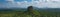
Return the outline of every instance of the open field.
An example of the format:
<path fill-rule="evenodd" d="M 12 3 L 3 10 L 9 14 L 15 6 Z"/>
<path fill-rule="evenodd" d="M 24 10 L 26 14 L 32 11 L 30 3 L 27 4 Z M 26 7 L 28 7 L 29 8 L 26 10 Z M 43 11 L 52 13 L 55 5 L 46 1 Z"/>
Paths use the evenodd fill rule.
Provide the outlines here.
<path fill-rule="evenodd" d="M 22 13 L 25 11 L 0 11 L 0 17 L 20 17 L 24 15 Z M 60 12 L 40 12 L 40 17 L 60 17 Z"/>

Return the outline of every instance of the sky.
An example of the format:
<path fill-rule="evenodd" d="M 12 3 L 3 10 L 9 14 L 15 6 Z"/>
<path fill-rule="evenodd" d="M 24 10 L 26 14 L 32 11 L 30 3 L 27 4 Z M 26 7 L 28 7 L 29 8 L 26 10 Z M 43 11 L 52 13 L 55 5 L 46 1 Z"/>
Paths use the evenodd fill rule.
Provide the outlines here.
<path fill-rule="evenodd" d="M 60 8 L 60 0 L 0 0 L 0 8 L 15 8 L 13 7 L 22 8 L 27 8 L 29 6 L 33 6 L 39 8 Z"/>

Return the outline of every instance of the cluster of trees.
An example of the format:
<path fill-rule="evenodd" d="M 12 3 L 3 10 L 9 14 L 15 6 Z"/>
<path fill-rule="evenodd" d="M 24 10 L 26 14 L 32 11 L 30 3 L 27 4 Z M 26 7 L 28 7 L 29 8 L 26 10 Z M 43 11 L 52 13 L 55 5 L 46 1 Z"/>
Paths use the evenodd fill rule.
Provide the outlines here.
<path fill-rule="evenodd" d="M 37 11 L 32 9 L 34 8 L 31 6 L 30 5 L 27 9 L 27 11 L 24 11 L 24 12 L 20 14 L 21 13 L 16 14 L 22 17 L 24 16 L 25 17 L 39 17 L 40 15 L 41 14 Z"/>

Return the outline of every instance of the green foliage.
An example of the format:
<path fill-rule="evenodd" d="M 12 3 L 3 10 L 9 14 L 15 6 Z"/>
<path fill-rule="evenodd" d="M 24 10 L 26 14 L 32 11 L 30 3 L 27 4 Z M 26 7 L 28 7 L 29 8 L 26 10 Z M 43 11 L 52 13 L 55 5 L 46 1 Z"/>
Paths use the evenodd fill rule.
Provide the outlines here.
<path fill-rule="evenodd" d="M 23 9 L 22 11 L 0 11 L 0 17 L 33 17 L 31 16 L 36 17 L 40 17 L 44 16 L 47 17 L 45 16 L 50 17 L 52 16 L 55 17 L 58 15 L 58 17 L 60 16 L 60 12 L 48 12 L 48 13 L 41 11 L 43 12 L 40 12 L 36 10 L 35 10 L 31 12 L 35 15 L 29 15 L 25 13 L 24 13 Z"/>

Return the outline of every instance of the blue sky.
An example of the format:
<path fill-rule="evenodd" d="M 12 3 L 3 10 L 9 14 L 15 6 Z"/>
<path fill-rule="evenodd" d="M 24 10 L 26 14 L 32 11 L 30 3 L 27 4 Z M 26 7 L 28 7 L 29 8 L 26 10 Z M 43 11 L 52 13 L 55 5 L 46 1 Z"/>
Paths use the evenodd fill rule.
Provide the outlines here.
<path fill-rule="evenodd" d="M 42 0 L 44 1 L 40 0 L 39 1 L 37 0 L 0 0 L 0 8 L 7 8 L 16 7 L 23 8 L 27 8 L 27 7 L 32 5 L 32 6 L 40 8 L 60 8 L 60 0 Z"/>
<path fill-rule="evenodd" d="M 20 1 L 21 2 L 22 1 L 26 1 L 31 2 L 33 0 L 13 0 L 16 1 Z M 0 0 L 0 2 L 5 2 L 5 0 Z"/>
<path fill-rule="evenodd" d="M 31 2 L 33 0 L 14 0 L 17 1 L 21 1 L 19 2 L 26 1 Z"/>

